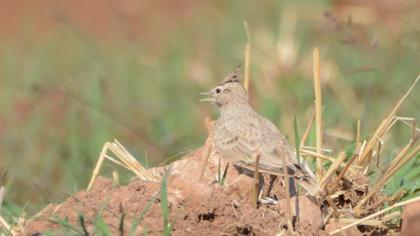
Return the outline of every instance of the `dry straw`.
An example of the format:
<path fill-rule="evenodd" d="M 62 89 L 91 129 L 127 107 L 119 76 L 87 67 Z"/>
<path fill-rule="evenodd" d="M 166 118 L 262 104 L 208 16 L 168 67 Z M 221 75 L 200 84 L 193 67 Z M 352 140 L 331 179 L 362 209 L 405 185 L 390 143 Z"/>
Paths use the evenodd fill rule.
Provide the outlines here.
<path fill-rule="evenodd" d="M 5 230 L 9 230 L 10 228 L 10 226 L 2 216 L 0 214 L 0 226 L 4 228 Z M 0 186 L 0 211 L 1 209 L 2 204 L 4 197 L 5 192 L 5 188 L 4 186 Z"/>
<path fill-rule="evenodd" d="M 281 155 L 282 160 L 283 168 L 282 167 L 284 178 L 284 182 L 286 199 L 286 214 L 287 218 L 288 230 L 287 232 L 293 232 L 293 228 L 292 223 L 293 219 L 292 218 L 291 208 L 290 199 L 290 194 L 289 177 L 286 159 L 284 151 L 284 149 L 282 149 L 283 151 L 283 155 Z"/>
<path fill-rule="evenodd" d="M 87 190 L 90 190 L 95 180 L 98 175 L 104 160 L 107 159 L 114 163 L 119 165 L 131 171 L 136 175 L 141 178 L 148 181 L 159 181 L 161 179 L 149 173 L 127 150 L 115 139 L 114 142 L 107 142 L 103 147 L 93 172 L 92 176 L 88 185 Z M 107 151 L 111 151 L 118 159 L 118 160 L 112 157 L 107 155 Z"/>
<path fill-rule="evenodd" d="M 332 164 L 326 173 L 323 177 L 319 184 L 322 189 L 325 189 L 328 182 L 329 182 L 333 175 L 344 161 L 346 156 L 344 152 L 342 152 L 338 157 Z"/>
<path fill-rule="evenodd" d="M 329 233 L 330 235 L 334 235 L 341 232 L 354 226 L 359 225 L 368 220 L 372 219 L 385 213 L 395 208 L 404 206 L 415 202 L 420 201 L 420 197 L 417 197 L 412 199 L 401 202 L 382 210 L 363 218 L 358 220 L 356 220 L 352 223 L 338 229 Z"/>
<path fill-rule="evenodd" d="M 254 187 L 253 202 L 256 209 L 258 207 L 259 189 L 259 167 L 260 157 L 260 153 L 258 153 L 256 157 L 255 165 L 254 176 Z"/>
<path fill-rule="evenodd" d="M 409 95 L 416 85 L 420 78 L 420 74 L 419 74 L 416 79 L 414 83 L 412 85 L 399 101 L 396 104 L 387 116 L 381 123 L 374 133 L 374 134 L 369 141 L 366 148 L 362 154 L 361 155 L 359 160 L 357 164 L 367 166 L 369 163 L 372 157 L 372 152 L 374 148 L 378 143 L 389 128 L 396 116 L 397 111 L 398 111 L 403 103 Z"/>
<path fill-rule="evenodd" d="M 379 192 L 382 188 L 400 168 L 410 160 L 416 156 L 420 151 L 420 145 L 416 146 L 410 153 L 410 150 L 418 140 L 420 136 L 416 135 L 417 129 L 415 126 L 415 121 L 412 125 L 413 133 L 411 138 L 407 145 L 402 148 L 391 163 L 387 168 L 383 175 L 370 190 L 366 196 L 359 202 L 355 208 L 356 215 L 360 215 L 366 211 L 361 209 L 375 193 Z M 415 81 L 409 89 L 397 103 L 388 115 L 382 122 L 375 132 L 373 136 L 369 141 L 366 148 L 361 152 L 360 159 L 358 159 L 358 165 L 369 167 L 369 163 L 372 157 L 374 147 L 377 146 L 384 135 L 398 120 L 407 120 L 407 118 L 401 119 L 396 116 L 397 111 L 413 89 L 420 78 L 420 75 L 418 75 Z M 376 155 L 380 155 L 377 152 Z"/>
<path fill-rule="evenodd" d="M 315 104 L 315 110 L 316 132 L 316 151 L 319 155 L 321 152 L 323 135 L 322 124 L 322 94 L 321 90 L 320 71 L 320 51 L 317 46 L 313 51 L 313 68 L 314 82 Z M 317 170 L 316 172 L 317 180 L 320 181 L 322 177 L 322 159 L 317 158 L 316 163 Z"/>
<path fill-rule="evenodd" d="M 244 86 L 247 91 L 249 91 L 250 81 L 250 71 L 251 53 L 251 40 L 248 26 L 247 22 L 244 22 L 244 25 L 247 37 L 247 43 L 245 47 L 245 51 L 244 60 L 245 64 L 244 73 Z"/>
<path fill-rule="evenodd" d="M 212 149 L 212 144 L 210 144 L 206 150 L 206 153 L 204 158 L 204 162 L 200 175 L 200 182 L 202 181 L 208 162 Z"/>
<path fill-rule="evenodd" d="M 314 118 L 315 120 L 315 111 L 313 111 L 311 115 L 311 117 L 308 123 L 304 132 L 300 141 L 300 147 L 303 147 L 305 144 L 307 138 L 308 138 L 311 128 L 312 129 Z"/>
<path fill-rule="evenodd" d="M 330 233 L 331 236 L 357 225 L 381 226 L 386 222 L 400 216 L 400 212 L 398 211 L 381 217 L 381 219 L 373 219 L 382 215 L 386 212 L 398 207 L 404 206 L 413 202 L 420 201 L 420 197 L 415 198 L 402 202 L 394 204 L 393 202 L 401 197 L 401 192 L 397 193 L 394 197 L 380 198 L 369 203 L 369 205 L 365 206 L 374 195 L 380 192 L 383 187 L 401 167 L 414 158 L 420 151 L 420 145 L 414 145 L 419 139 L 419 130 L 415 125 L 415 119 L 411 118 L 396 116 L 398 110 L 401 106 L 403 102 L 408 96 L 420 78 L 419 74 L 413 84 L 393 108 L 387 116 L 381 123 L 370 140 L 364 141 L 360 146 L 360 120 L 357 124 L 356 139 L 357 148 L 355 153 L 345 166 L 338 176 L 328 188 L 334 191 L 338 190 L 337 185 L 351 166 L 358 167 L 364 171 L 358 174 L 366 173 L 367 168 L 369 168 L 372 157 L 378 157 L 381 149 L 382 141 L 384 134 L 398 121 L 411 126 L 413 130 L 412 135 L 409 141 L 396 155 L 384 172 L 384 173 L 369 190 L 365 196 L 360 200 L 352 211 L 354 216 L 360 216 L 380 206 L 387 200 L 391 206 L 387 208 L 360 219 L 350 219 L 342 218 L 334 219 L 343 223 L 348 222 L 349 224 L 341 228 Z M 338 168 L 338 164 L 334 162 L 324 177 L 321 186 L 325 187 L 331 173 Z M 344 193 L 335 192 L 334 194 L 338 196 Z M 338 158 L 337 162 L 341 161 L 342 158 Z"/>
<path fill-rule="evenodd" d="M 315 106 L 316 150 L 315 152 L 301 148 L 301 154 L 316 158 L 317 178 L 320 187 L 326 190 L 327 194 L 325 198 L 332 210 L 327 218 L 334 216 L 336 221 L 350 224 L 335 231 L 331 232 L 332 235 L 354 226 L 362 224 L 375 227 L 382 226 L 386 222 L 399 216 L 401 212 L 394 212 L 388 215 L 384 216 L 379 220 L 373 218 L 377 217 L 390 210 L 420 200 L 420 198 L 417 198 L 395 204 L 385 209 L 361 219 L 344 218 L 339 215 L 337 207 L 331 199 L 333 199 L 346 192 L 339 189 L 338 186 L 340 182 L 349 170 L 353 168 L 360 170 L 357 174 L 361 175 L 366 174 L 372 158 L 377 157 L 378 159 L 383 145 L 383 138 L 386 132 L 398 121 L 411 126 L 413 130 L 412 136 L 407 145 L 403 147 L 376 183 L 358 203 L 352 211 L 356 217 L 366 213 L 375 208 L 379 207 L 384 203 L 385 199 L 376 200 L 364 208 L 365 204 L 377 193 L 378 193 L 397 171 L 420 152 L 420 145 L 415 145 L 419 138 L 419 130 L 415 125 L 415 119 L 411 118 L 397 116 L 397 112 L 414 88 L 420 78 L 420 74 L 408 90 L 392 109 L 379 126 L 369 140 L 361 142 L 361 121 L 358 119 L 354 139 L 356 143 L 356 147 L 355 152 L 349 160 L 345 164 L 345 152 L 340 153 L 337 159 L 328 156 L 322 153 L 323 138 L 322 115 L 322 95 L 320 77 L 320 57 L 319 48 L 313 49 L 313 62 Z M 314 121 L 310 119 L 300 143 L 303 146 Z M 332 162 L 330 167 L 324 176 L 322 170 L 322 162 L 326 160 Z M 334 174 L 339 173 L 337 177 L 333 178 Z M 332 192 L 328 196 L 328 190 Z"/>
<path fill-rule="evenodd" d="M 5 232 L 9 232 L 11 236 L 19 235 L 19 233 L 15 228 L 15 227 L 11 225 L 0 215 L 0 228 L 6 229 L 5 230 Z M 0 211 L 4 198 L 5 192 L 6 190 L 4 186 L 0 186 Z"/>

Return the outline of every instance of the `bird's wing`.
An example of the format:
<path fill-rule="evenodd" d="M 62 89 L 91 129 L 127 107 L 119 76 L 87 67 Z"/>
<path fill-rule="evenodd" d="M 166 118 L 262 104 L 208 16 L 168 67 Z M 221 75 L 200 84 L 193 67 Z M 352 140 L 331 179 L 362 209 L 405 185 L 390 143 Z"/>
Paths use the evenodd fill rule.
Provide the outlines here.
<path fill-rule="evenodd" d="M 228 120 L 217 125 L 217 131 L 214 136 L 215 141 L 217 149 L 226 159 L 235 163 L 240 161 L 249 162 L 254 161 L 258 152 L 261 139 L 261 132 L 258 126 L 258 121 L 254 119 L 247 117 L 240 117 L 235 120 Z"/>
<path fill-rule="evenodd" d="M 264 152 L 270 159 L 272 158 L 271 162 L 274 164 L 281 164 L 282 156 L 286 156 L 286 163 L 294 163 L 297 161 L 290 145 L 286 138 L 284 137 L 273 123 L 267 119 L 261 116 L 260 123 L 260 129 L 262 133 L 261 148 Z"/>
<path fill-rule="evenodd" d="M 285 158 L 290 176 L 298 177 L 307 176 L 313 176 L 312 171 L 308 170 L 305 165 L 298 162 L 294 153 L 287 140 L 270 121 L 263 117 L 245 116 L 232 120 L 226 120 L 216 124 L 216 131 L 214 137 L 216 149 L 223 157 L 232 162 L 248 169 L 254 170 L 257 155 L 260 154 L 259 166 L 261 172 L 282 175 L 283 157 Z"/>
<path fill-rule="evenodd" d="M 258 154 L 261 154 L 259 166 L 264 169 L 277 169 L 281 167 L 282 163 L 282 159 L 280 155 L 285 155 L 287 163 L 295 163 L 294 157 L 291 153 L 290 147 L 287 141 L 280 133 L 274 125 L 268 120 L 263 117 L 257 116 L 243 116 L 236 119 L 226 120 L 215 125 L 217 130 L 214 136 L 217 149 L 224 157 L 233 162 L 241 162 L 252 165 L 255 164 L 255 161 Z"/>
<path fill-rule="evenodd" d="M 262 135 L 261 150 L 265 151 L 264 160 L 270 164 L 271 170 L 275 171 L 279 171 L 283 165 L 283 159 L 284 157 L 287 164 L 289 174 L 296 177 L 305 176 L 313 176 L 313 173 L 307 165 L 306 163 L 297 160 L 296 155 L 294 151 L 290 145 L 288 141 L 280 132 L 275 126 L 272 122 L 263 117 L 262 116 L 261 123 L 261 129 Z"/>
<path fill-rule="evenodd" d="M 277 129 L 271 122 L 263 117 L 241 117 L 235 120 L 226 121 L 216 124 L 217 130 L 214 135 L 217 151 L 228 160 L 241 167 L 254 171 L 257 154 L 260 155 L 259 164 L 259 172 L 264 173 L 283 176 L 284 170 L 284 161 L 286 161 L 287 171 L 290 177 L 298 179 L 300 184 L 312 195 L 316 195 L 320 191 L 319 187 L 314 180 L 314 176 L 312 172 L 306 164 L 298 162 L 294 153 L 287 140 Z"/>

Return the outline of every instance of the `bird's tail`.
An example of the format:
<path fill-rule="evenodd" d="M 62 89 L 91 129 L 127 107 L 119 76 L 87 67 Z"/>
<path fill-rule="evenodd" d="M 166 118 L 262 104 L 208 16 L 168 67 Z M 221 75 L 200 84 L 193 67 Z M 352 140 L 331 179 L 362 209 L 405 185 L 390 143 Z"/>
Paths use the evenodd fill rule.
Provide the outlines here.
<path fill-rule="evenodd" d="M 298 183 L 306 190 L 308 194 L 315 197 L 320 195 L 322 191 L 318 184 L 315 182 L 314 178 L 302 177 L 304 178 L 299 179 Z"/>

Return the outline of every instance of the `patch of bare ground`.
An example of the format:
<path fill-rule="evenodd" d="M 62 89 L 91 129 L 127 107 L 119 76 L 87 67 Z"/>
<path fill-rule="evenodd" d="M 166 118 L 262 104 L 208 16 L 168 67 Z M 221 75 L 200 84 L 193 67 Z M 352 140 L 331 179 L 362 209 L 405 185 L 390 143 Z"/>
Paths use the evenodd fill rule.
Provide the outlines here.
<path fill-rule="evenodd" d="M 217 234 L 232 235 L 275 235 L 286 228 L 286 218 L 284 214 L 284 199 L 278 205 L 260 205 L 257 210 L 252 202 L 254 178 L 242 174 L 235 168 L 229 168 L 227 172 L 226 183 L 223 187 L 217 182 L 217 167 L 220 159 L 217 155 L 211 154 L 201 181 L 200 176 L 209 143 L 184 158 L 171 164 L 167 169 L 170 173 L 168 180 L 168 197 L 170 216 L 170 221 L 173 226 L 172 235 L 213 235 Z M 113 186 L 112 180 L 98 176 L 91 190 L 78 192 L 60 204 L 51 204 L 25 225 L 25 234 L 34 234 L 61 227 L 53 221 L 56 217 L 67 219 L 69 223 L 75 225 L 79 224 L 79 215 L 83 214 L 86 222 L 86 228 L 89 233 L 94 232 L 94 220 L 99 213 L 110 228 L 113 233 L 118 234 L 123 230 L 127 235 L 134 221 L 138 219 L 147 206 L 152 205 L 145 213 L 137 229 L 136 236 L 146 229 L 149 235 L 162 235 L 163 221 L 161 206 L 160 183 L 142 180 L 137 178 L 126 186 Z M 304 196 L 291 199 L 294 215 L 298 212 L 296 224 L 296 233 L 302 235 L 317 235 L 322 223 L 320 205 Z M 269 194 L 283 197 L 282 187 L 274 187 Z M 158 175 L 163 172 L 163 168 L 156 168 L 149 171 Z M 122 228 L 120 222 L 124 213 L 124 222 Z M 225 162 L 220 158 L 221 165 L 225 166 Z"/>

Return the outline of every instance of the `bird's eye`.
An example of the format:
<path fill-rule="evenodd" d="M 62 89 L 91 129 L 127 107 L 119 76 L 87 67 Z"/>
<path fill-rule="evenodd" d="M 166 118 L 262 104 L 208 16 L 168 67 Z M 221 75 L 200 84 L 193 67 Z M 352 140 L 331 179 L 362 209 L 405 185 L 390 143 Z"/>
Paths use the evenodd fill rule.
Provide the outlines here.
<path fill-rule="evenodd" d="M 217 95 L 218 94 L 222 91 L 220 88 L 217 88 L 216 91 Z"/>

